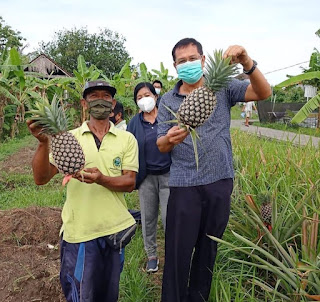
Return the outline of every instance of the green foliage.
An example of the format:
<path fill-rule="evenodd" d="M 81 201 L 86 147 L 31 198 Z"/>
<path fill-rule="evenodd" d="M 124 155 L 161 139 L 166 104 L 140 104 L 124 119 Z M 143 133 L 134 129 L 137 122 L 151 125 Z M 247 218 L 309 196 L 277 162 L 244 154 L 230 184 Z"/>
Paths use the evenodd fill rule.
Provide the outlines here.
<path fill-rule="evenodd" d="M 79 29 L 75 28 L 68 30 L 61 30 L 55 33 L 55 36 L 53 40 L 49 42 L 42 41 L 40 44 L 39 53 L 44 53 L 54 60 L 60 65 L 68 71 L 71 72 L 77 68 L 77 62 L 79 55 L 83 55 L 87 67 L 94 65 L 105 73 L 109 77 L 120 71 L 121 68 L 129 58 L 129 54 L 125 48 L 124 44 L 126 40 L 123 36 L 106 28 L 100 29 L 99 33 L 90 34 L 85 26 Z"/>
<path fill-rule="evenodd" d="M 21 36 L 19 31 L 16 31 L 12 29 L 9 25 L 6 25 L 4 20 L 0 15 L 0 64 L 4 59 L 7 50 L 9 50 L 14 47 L 19 48 L 23 47 L 23 42 L 25 39 Z"/>
<path fill-rule="evenodd" d="M 300 103 L 305 101 L 304 92 L 304 91 L 301 87 L 297 86 L 291 86 L 286 89 L 273 89 L 273 94 L 267 100 L 271 102 L 282 103 Z"/>

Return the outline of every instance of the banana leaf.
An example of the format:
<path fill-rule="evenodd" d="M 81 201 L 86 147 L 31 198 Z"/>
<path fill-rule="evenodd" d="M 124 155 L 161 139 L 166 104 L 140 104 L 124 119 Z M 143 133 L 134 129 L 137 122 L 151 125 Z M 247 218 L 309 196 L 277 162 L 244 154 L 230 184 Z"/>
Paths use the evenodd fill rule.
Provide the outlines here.
<path fill-rule="evenodd" d="M 309 72 L 295 76 L 291 77 L 290 79 L 286 80 L 275 86 L 275 88 L 281 88 L 296 84 L 297 84 L 303 81 L 308 80 L 317 79 L 315 78 L 320 79 L 320 71 L 316 71 L 312 72 Z"/>
<path fill-rule="evenodd" d="M 291 121 L 291 123 L 296 124 L 300 123 L 306 119 L 311 112 L 312 112 L 320 106 L 320 94 L 318 94 L 307 102 L 299 111 L 293 118 Z"/>

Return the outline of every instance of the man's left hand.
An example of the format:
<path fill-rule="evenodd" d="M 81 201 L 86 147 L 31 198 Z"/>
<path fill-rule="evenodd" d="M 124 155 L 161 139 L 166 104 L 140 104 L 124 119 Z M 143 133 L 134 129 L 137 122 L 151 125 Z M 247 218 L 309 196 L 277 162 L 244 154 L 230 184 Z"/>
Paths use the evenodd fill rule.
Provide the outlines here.
<path fill-rule="evenodd" d="M 95 183 L 99 184 L 103 175 L 98 168 L 94 167 L 96 168 L 87 168 L 80 172 L 77 173 L 72 177 L 75 178 L 81 182 L 84 182 L 89 184 L 94 183 Z"/>
<path fill-rule="evenodd" d="M 231 45 L 224 53 L 223 58 L 226 58 L 231 57 L 231 63 L 233 64 L 238 63 L 242 64 L 243 68 L 246 70 L 250 70 L 250 67 L 251 69 L 253 63 L 252 59 L 248 56 L 247 52 L 244 47 L 237 45 Z"/>

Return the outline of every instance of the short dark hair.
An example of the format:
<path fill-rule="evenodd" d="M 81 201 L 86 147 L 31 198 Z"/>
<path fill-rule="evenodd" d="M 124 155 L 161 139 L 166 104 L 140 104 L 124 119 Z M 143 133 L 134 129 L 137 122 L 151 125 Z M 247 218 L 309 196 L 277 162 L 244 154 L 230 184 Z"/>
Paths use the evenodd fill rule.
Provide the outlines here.
<path fill-rule="evenodd" d="M 162 82 L 159 80 L 154 80 L 152 84 L 152 85 L 156 83 L 159 83 L 162 89 L 163 85 Z"/>
<path fill-rule="evenodd" d="M 116 100 L 116 104 L 113 110 L 114 116 L 118 114 L 118 113 L 122 113 L 121 114 L 122 119 L 124 119 L 124 108 L 122 104 L 123 103 L 121 103 L 117 101 Z"/>
<path fill-rule="evenodd" d="M 140 82 L 142 83 L 137 84 L 134 90 L 134 100 L 136 104 L 137 102 L 137 95 L 140 89 L 141 89 L 145 87 L 149 89 L 151 93 L 155 96 L 157 96 L 155 89 L 151 83 L 147 82 Z"/>
<path fill-rule="evenodd" d="M 203 55 L 203 51 L 201 43 L 200 43 L 196 40 L 193 38 L 185 38 L 177 42 L 172 51 L 173 62 L 174 60 L 174 63 L 176 58 L 175 55 L 176 49 L 181 48 L 187 47 L 187 46 L 191 44 L 196 46 L 199 54 L 202 55 Z"/>

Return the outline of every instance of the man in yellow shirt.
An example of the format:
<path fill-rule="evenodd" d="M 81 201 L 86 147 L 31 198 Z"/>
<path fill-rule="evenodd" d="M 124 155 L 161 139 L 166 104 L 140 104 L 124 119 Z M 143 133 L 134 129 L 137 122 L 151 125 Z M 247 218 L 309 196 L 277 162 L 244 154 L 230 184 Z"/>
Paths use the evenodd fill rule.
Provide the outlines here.
<path fill-rule="evenodd" d="M 135 186 L 136 173 L 138 169 L 138 149 L 136 140 L 131 133 L 116 129 L 113 124 L 109 122 L 109 115 L 112 109 L 112 104 L 116 89 L 103 81 L 92 81 L 86 83 L 81 104 L 84 108 L 89 110 L 90 120 L 85 122 L 78 128 L 71 131 L 79 142 L 84 152 L 86 163 L 83 173 L 74 176 L 68 183 L 66 200 L 62 213 L 61 267 L 60 278 L 62 288 L 68 302 L 82 301 L 91 302 L 116 302 L 118 298 L 120 271 L 121 267 L 119 249 L 114 249 L 110 235 L 118 233 L 134 225 L 135 221 L 128 211 L 124 197 L 124 192 L 131 192 Z M 35 182 L 39 185 L 47 184 L 58 171 L 52 158 L 49 154 L 49 138 L 30 120 L 28 126 L 32 134 L 38 139 L 39 143 L 32 164 Z"/>

